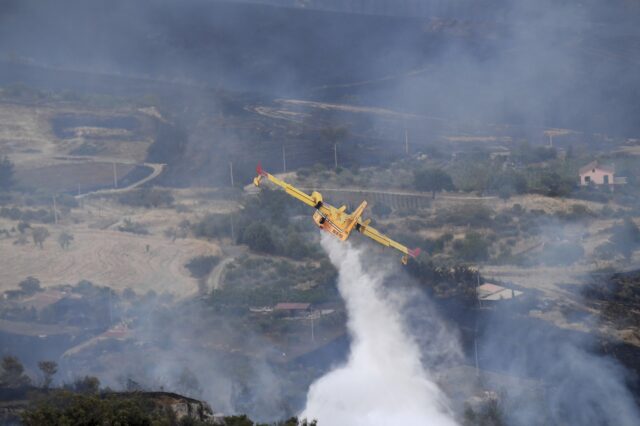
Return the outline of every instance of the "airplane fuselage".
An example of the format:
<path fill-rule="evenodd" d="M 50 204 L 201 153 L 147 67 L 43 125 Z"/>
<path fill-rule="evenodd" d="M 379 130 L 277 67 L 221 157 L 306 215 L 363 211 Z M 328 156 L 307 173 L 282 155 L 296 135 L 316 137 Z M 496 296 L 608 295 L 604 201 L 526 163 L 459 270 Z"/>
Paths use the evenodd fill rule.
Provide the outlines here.
<path fill-rule="evenodd" d="M 333 235 L 344 242 L 349 236 L 350 232 L 346 232 L 345 230 L 340 227 L 340 223 L 333 218 L 325 217 L 320 211 L 316 210 L 313 216 L 313 220 L 319 228 Z"/>

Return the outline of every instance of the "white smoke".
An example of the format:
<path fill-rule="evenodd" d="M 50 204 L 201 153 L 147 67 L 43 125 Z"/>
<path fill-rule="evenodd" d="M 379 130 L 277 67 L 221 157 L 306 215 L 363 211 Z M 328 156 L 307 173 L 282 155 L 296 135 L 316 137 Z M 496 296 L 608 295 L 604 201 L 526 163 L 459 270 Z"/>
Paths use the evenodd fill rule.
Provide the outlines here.
<path fill-rule="evenodd" d="M 365 273 L 360 256 L 360 252 L 327 236 L 323 236 L 322 244 L 339 271 L 338 288 L 345 301 L 349 318 L 348 328 L 352 338 L 352 349 L 346 364 L 326 374 L 311 385 L 307 398 L 307 405 L 300 417 L 318 420 L 320 425 L 344 426 L 398 424 L 443 426 L 456 425 L 446 399 L 423 366 L 418 345 L 406 331 L 397 298 L 384 296 L 382 286 L 384 274 L 376 268 L 375 273 Z"/>

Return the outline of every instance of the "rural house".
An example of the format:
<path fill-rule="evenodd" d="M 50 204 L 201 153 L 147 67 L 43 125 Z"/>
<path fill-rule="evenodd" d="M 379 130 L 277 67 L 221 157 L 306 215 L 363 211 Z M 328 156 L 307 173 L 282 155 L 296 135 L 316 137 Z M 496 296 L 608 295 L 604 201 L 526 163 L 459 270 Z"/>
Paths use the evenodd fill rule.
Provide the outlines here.
<path fill-rule="evenodd" d="M 621 177 L 615 178 L 615 167 L 608 165 L 600 165 L 596 160 L 579 169 L 580 183 L 581 186 L 586 186 L 593 185 L 600 186 L 604 185 L 613 187 L 613 185 L 626 184 L 626 178 Z"/>
<path fill-rule="evenodd" d="M 274 307 L 274 311 L 278 312 L 282 312 L 288 315 L 293 316 L 306 316 L 312 312 L 311 305 L 310 303 L 279 303 Z"/>

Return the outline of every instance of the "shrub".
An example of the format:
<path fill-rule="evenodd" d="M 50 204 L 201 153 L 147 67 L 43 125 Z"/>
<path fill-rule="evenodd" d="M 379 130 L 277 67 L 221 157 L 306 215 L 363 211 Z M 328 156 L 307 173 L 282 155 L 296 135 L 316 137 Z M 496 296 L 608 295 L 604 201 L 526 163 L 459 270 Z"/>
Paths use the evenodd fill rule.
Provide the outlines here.
<path fill-rule="evenodd" d="M 265 225 L 259 222 L 255 222 L 247 226 L 242 233 L 240 241 L 241 243 L 246 244 L 254 251 L 269 253 L 274 251 L 275 245 L 269 228 Z"/>
<path fill-rule="evenodd" d="M 202 220 L 191 227 L 193 233 L 196 237 L 215 238 L 230 237 L 231 216 L 224 214 L 207 214 Z"/>
<path fill-rule="evenodd" d="M 445 225 L 447 224 L 459 226 L 488 227 L 492 225 L 493 221 L 492 217 L 493 211 L 487 207 L 480 204 L 469 203 L 464 205 L 456 206 L 446 210 L 439 210 L 435 219 L 436 225 Z"/>
<path fill-rule="evenodd" d="M 5 155 L 0 161 L 0 191 L 8 190 L 15 184 L 14 177 L 14 165 Z"/>
<path fill-rule="evenodd" d="M 486 261 L 489 257 L 489 243 L 479 234 L 475 232 L 471 232 L 466 234 L 464 239 L 454 241 L 453 246 L 454 249 L 460 258 L 466 261 Z"/>
<path fill-rule="evenodd" d="M 123 224 L 118 227 L 118 231 L 132 233 L 142 235 L 148 235 L 149 231 L 141 223 L 134 222 L 127 218 L 126 220 L 125 218 Z"/>
<path fill-rule="evenodd" d="M 198 256 L 191 259 L 185 266 L 190 272 L 193 277 L 199 279 L 204 277 L 208 275 L 219 262 L 220 258 L 216 256 Z"/>
<path fill-rule="evenodd" d="M 27 295 L 32 295 L 43 290 L 40 285 L 40 281 L 36 278 L 29 276 L 24 280 L 19 283 L 20 289 Z"/>
<path fill-rule="evenodd" d="M 453 190 L 454 188 L 453 182 L 451 176 L 441 169 L 428 169 L 415 172 L 414 175 L 414 185 L 417 190 L 431 192 L 434 199 L 436 193 L 445 190 Z"/>
<path fill-rule="evenodd" d="M 142 188 L 127 192 L 119 197 L 118 200 L 121 204 L 137 207 L 156 208 L 166 206 L 170 206 L 174 203 L 174 198 L 169 190 Z"/>

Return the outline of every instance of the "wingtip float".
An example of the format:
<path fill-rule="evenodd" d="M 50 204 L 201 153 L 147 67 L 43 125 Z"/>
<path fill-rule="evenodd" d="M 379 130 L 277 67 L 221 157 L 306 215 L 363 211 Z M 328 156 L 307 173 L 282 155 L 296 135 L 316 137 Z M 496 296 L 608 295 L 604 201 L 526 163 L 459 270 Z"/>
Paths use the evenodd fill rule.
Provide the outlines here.
<path fill-rule="evenodd" d="M 351 213 L 346 213 L 346 205 L 338 208 L 324 202 L 322 195 L 314 190 L 310 195 L 279 179 L 263 170 L 259 163 L 256 168 L 257 175 L 253 181 L 254 185 L 259 186 L 263 177 L 285 190 L 288 194 L 315 209 L 313 220 L 319 228 L 333 235 L 342 241 L 346 240 L 354 229 L 384 246 L 393 248 L 403 253 L 402 263 L 406 265 L 410 257 L 415 258 L 421 253 L 419 248 L 411 249 L 391 239 L 370 226 L 370 219 L 362 220 L 362 215 L 367 205 L 365 200 Z"/>

